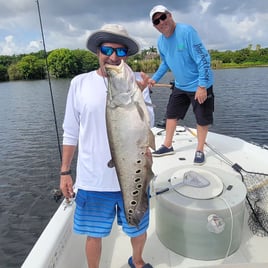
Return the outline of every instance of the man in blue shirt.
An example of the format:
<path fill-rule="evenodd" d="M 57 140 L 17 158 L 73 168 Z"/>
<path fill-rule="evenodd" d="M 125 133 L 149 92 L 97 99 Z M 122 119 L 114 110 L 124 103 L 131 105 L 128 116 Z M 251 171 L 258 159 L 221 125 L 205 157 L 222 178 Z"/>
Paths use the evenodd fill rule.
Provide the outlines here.
<path fill-rule="evenodd" d="M 154 26 L 161 34 L 158 40 L 158 48 L 161 59 L 161 63 L 158 69 L 149 81 L 149 84 L 152 86 L 162 78 L 167 71 L 171 70 L 175 78 L 175 84 L 173 89 L 167 106 L 166 119 L 166 136 L 163 145 L 157 150 L 153 152 L 153 156 L 161 156 L 174 154 L 174 150 L 172 146 L 172 141 L 178 120 L 184 118 L 191 103 L 197 124 L 197 136 L 198 142 L 194 159 L 194 164 L 201 165 L 205 163 L 204 147 L 209 127 L 213 122 L 214 101 L 213 86 L 213 74 L 210 65 L 210 57 L 207 51 L 194 28 L 189 25 L 175 22 L 170 11 L 165 6 L 159 5 L 153 8 L 150 13 L 150 18 Z"/>

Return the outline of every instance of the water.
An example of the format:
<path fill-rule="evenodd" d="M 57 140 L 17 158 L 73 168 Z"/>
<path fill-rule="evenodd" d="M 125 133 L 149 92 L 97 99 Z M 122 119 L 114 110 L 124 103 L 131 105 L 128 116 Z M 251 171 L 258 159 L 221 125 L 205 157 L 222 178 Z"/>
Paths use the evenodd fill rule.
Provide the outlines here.
<path fill-rule="evenodd" d="M 266 126 L 268 121 L 268 102 L 267 100 L 268 88 L 267 84 L 268 80 L 268 68 L 249 68 L 245 69 L 238 69 L 216 70 L 214 72 L 215 81 L 214 85 L 215 103 L 214 123 L 209 130 L 212 131 L 227 135 L 241 138 L 247 141 L 263 145 L 264 144 L 268 145 L 268 130 Z M 160 121 L 164 118 L 166 105 L 170 94 L 169 89 L 165 88 L 154 88 L 152 96 L 153 101 L 156 106 L 156 122 Z M 190 108 L 183 123 L 184 124 L 191 127 L 195 127 L 195 121 L 192 110 Z M 169 83 L 173 78 L 170 73 L 164 77 L 160 82 L 163 83 Z"/>
<path fill-rule="evenodd" d="M 0 146 L 1 150 L 0 157 L 0 231 L 1 235 L 0 256 L 0 267 L 18 267 L 23 261 L 58 206 L 51 197 L 50 192 L 53 188 L 58 187 L 59 181 L 58 175 L 59 171 L 60 163 L 51 104 L 49 89 L 46 81 L 37 81 L 33 82 L 20 82 L 0 83 Z M 68 86 L 65 81 L 57 81 L 55 87 L 57 91 L 55 95 L 60 123 L 62 120 L 65 100 Z"/>
<path fill-rule="evenodd" d="M 20 266 L 59 205 L 51 197 L 50 191 L 58 186 L 60 161 L 49 89 L 47 81 L 20 82 L 14 82 L 0 83 L 0 218 L 0 268 L 13 268 Z M 214 92 L 216 97 L 215 106 L 215 122 L 210 130 L 220 133 L 238 137 L 250 142 L 268 145 L 268 131 L 266 126 L 268 121 L 267 105 L 268 83 L 268 68 L 248 68 L 250 69 L 218 70 L 214 72 L 215 76 Z M 69 84 L 69 79 L 64 80 L 53 80 L 52 85 L 60 138 L 62 134 L 61 125 L 63 119 L 65 103 Z M 152 100 L 156 106 L 156 121 L 162 121 L 170 91 L 166 88 L 153 88 Z M 189 111 L 184 121 L 187 126 L 196 126 L 192 111 Z M 174 78 L 168 73 L 160 82 L 168 83 Z"/>

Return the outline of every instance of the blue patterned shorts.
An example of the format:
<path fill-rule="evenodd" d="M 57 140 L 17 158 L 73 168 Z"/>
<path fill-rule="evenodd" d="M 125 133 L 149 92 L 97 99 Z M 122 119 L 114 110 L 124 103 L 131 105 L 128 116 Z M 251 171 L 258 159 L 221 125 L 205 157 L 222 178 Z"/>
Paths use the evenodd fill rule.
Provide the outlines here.
<path fill-rule="evenodd" d="M 76 196 L 76 207 L 74 217 L 74 226 L 73 228 L 75 233 L 82 234 L 92 237 L 96 237 L 99 238 L 107 236 L 110 234 L 115 216 L 117 216 L 117 224 L 122 226 L 123 231 L 130 237 L 136 237 L 146 232 L 148 228 L 149 224 L 149 208 L 147 211 L 141 221 L 138 227 L 132 226 L 127 223 L 124 211 L 123 200 L 121 192 L 105 192 L 87 191 L 79 189 Z"/>

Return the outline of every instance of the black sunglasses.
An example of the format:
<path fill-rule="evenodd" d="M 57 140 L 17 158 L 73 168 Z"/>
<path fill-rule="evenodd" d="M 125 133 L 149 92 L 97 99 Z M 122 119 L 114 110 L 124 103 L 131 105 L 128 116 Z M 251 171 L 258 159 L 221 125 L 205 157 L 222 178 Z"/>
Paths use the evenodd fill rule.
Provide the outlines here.
<path fill-rule="evenodd" d="M 123 48 L 119 47 L 121 48 L 115 48 L 107 46 L 100 46 L 100 49 L 101 53 L 107 56 L 111 56 L 113 53 L 114 51 L 118 57 L 123 57 L 127 56 L 128 50 L 129 49 L 122 47 Z"/>
<path fill-rule="evenodd" d="M 161 19 L 162 21 L 166 20 L 167 16 L 167 14 L 165 13 L 163 14 L 158 18 L 154 20 L 153 19 L 153 24 L 156 25 L 158 25 L 160 22 Z"/>

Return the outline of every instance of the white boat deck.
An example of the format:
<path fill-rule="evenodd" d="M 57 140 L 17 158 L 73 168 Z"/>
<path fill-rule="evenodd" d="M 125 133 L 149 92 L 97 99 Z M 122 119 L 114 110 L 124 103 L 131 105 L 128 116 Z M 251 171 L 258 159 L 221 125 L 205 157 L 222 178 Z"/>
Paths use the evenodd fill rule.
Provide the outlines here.
<path fill-rule="evenodd" d="M 144 260 L 156 268 L 177 267 L 185 268 L 196 267 L 209 267 L 244 268 L 248 267 L 261 268 L 268 268 L 268 256 L 267 252 L 268 244 L 268 237 L 264 237 L 254 236 L 249 229 L 247 222 L 247 212 L 245 219 L 242 237 L 242 243 L 238 250 L 230 256 L 216 260 L 198 260 L 185 257 L 175 253 L 164 246 L 160 241 L 156 233 L 155 218 L 155 207 L 156 197 L 152 197 L 150 201 L 151 211 L 150 217 L 151 217 L 147 240 L 144 251 Z M 73 268 L 76 267 L 87 268 L 84 250 L 85 242 L 85 238 L 72 233 L 72 217 L 74 205 L 65 208 L 63 203 L 54 216 L 24 263 L 22 268 L 41 267 Z M 239 139 L 211 133 L 210 132 L 207 141 L 209 145 L 235 163 L 237 163 L 245 169 L 251 171 L 268 173 L 267 158 L 268 160 L 268 150 L 263 149 L 245 142 Z M 196 138 L 187 131 L 181 132 L 178 131 L 174 138 L 173 146 L 177 154 L 158 158 L 154 158 L 153 170 L 157 176 L 164 171 L 171 168 L 178 167 L 191 166 L 196 146 Z M 108 238 L 103 239 L 103 248 L 100 268 L 128 268 L 127 260 L 131 254 L 131 247 L 129 239 L 116 224 L 111 234 Z M 221 168 L 227 170 L 236 179 L 241 180 L 240 176 L 216 154 L 210 149 L 207 146 L 205 150 L 206 156 L 206 163 L 203 167 L 208 167 Z M 162 180 L 160 175 L 152 184 L 151 189 L 164 186 L 167 182 Z M 156 135 L 157 148 L 163 142 L 164 136 L 164 131 L 161 135 Z M 161 129 L 154 129 L 156 134 Z M 225 250 L 227 255 L 228 249 Z"/>

